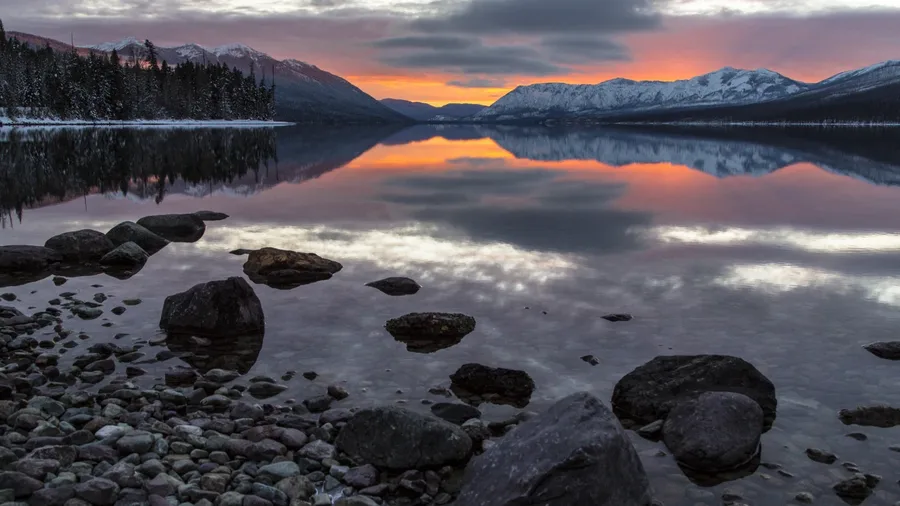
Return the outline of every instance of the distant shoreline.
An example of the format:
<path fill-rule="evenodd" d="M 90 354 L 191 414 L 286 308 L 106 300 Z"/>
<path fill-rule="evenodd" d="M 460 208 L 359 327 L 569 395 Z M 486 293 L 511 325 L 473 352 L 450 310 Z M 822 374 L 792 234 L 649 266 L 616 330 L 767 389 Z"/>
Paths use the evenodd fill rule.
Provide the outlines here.
<path fill-rule="evenodd" d="M 828 121 L 812 122 L 731 121 L 607 121 L 576 119 L 559 119 L 478 121 L 461 119 L 457 121 L 430 121 L 420 122 L 420 124 L 435 125 L 481 125 L 488 126 L 495 125 L 508 126 L 512 125 L 521 126 L 566 127 L 566 126 L 593 127 L 629 126 L 671 126 L 724 127 L 782 127 L 791 128 L 795 127 L 840 128 L 879 128 L 886 127 L 893 128 L 900 127 L 900 122 L 832 122 Z"/>
<path fill-rule="evenodd" d="M 14 120 L 4 117 L 0 117 L 0 128 L 58 128 L 98 127 L 109 128 L 249 128 L 291 126 L 297 124 L 292 122 L 251 120 L 119 120 L 103 120 L 97 121 L 81 120 L 29 119 L 20 119 Z"/>

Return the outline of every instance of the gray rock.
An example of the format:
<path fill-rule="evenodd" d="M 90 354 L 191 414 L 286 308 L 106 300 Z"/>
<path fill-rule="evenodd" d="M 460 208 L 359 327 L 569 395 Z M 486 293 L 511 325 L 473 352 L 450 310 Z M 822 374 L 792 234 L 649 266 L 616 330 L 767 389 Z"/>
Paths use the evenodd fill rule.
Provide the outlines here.
<path fill-rule="evenodd" d="M 839 418 L 844 424 L 851 425 L 871 426 L 883 428 L 888 428 L 900 425 L 900 409 L 882 405 L 874 405 L 876 406 L 859 407 L 852 409 L 842 409 L 839 413 Z"/>
<path fill-rule="evenodd" d="M 277 506 L 287 506 L 288 502 L 288 498 L 286 494 L 277 488 L 256 482 L 252 486 L 252 494 L 269 501 Z"/>
<path fill-rule="evenodd" d="M 335 447 L 325 441 L 317 440 L 309 443 L 302 448 L 297 453 L 299 456 L 321 461 L 322 460 L 335 458 L 337 454 Z"/>
<path fill-rule="evenodd" d="M 467 335 L 475 329 L 476 324 L 475 319 L 470 316 L 458 313 L 443 313 L 430 312 L 426 313 L 411 313 L 387 321 L 384 328 L 398 341 L 406 344 L 408 351 L 420 353 L 430 353 L 456 345 Z"/>
<path fill-rule="evenodd" d="M 814 497 L 811 493 L 807 492 L 801 492 L 796 494 L 794 499 L 798 502 L 806 504 L 810 504 L 814 501 Z"/>
<path fill-rule="evenodd" d="M 474 459 L 466 471 L 465 483 L 456 502 L 468 506 L 508 506 L 530 504 L 545 506 L 589 505 L 594 506 L 648 506 L 651 501 L 649 483 L 640 459 L 615 416 L 601 401 L 586 393 L 576 393 L 558 402 L 542 414 L 524 423 L 500 440 L 496 448 Z"/>
<path fill-rule="evenodd" d="M 109 252 L 100 259 L 101 265 L 129 268 L 138 267 L 144 265 L 149 258 L 149 254 L 134 242 L 126 242 Z"/>
<path fill-rule="evenodd" d="M 501 368 L 495 368 L 473 363 L 468 363 L 460 367 L 455 373 L 450 376 L 452 390 L 460 397 L 467 400 L 470 395 L 483 396 L 488 395 L 497 396 L 491 402 L 509 404 L 520 408 L 527 405 L 535 388 L 532 378 L 524 371 Z"/>
<path fill-rule="evenodd" d="M 268 476 L 274 481 L 279 481 L 283 479 L 292 477 L 300 474 L 301 472 L 296 463 L 289 461 L 265 465 L 259 468 L 259 476 Z"/>
<path fill-rule="evenodd" d="M 114 249 L 114 245 L 105 234 L 97 231 L 84 229 L 76 231 L 63 233 L 50 238 L 45 242 L 45 247 L 57 251 L 66 261 L 96 261 Z"/>
<path fill-rule="evenodd" d="M 39 480 L 44 480 L 48 473 L 57 473 L 60 468 L 60 462 L 56 460 L 46 459 L 40 459 L 26 458 L 20 460 L 15 463 L 15 471 L 22 473 L 32 478 Z"/>
<path fill-rule="evenodd" d="M 262 419 L 265 415 L 263 408 L 261 406 L 244 402 L 236 402 L 232 407 L 230 413 L 230 418 L 234 420 L 243 419 L 251 419 L 255 421 Z"/>
<path fill-rule="evenodd" d="M 159 251 L 170 242 L 142 226 L 130 221 L 126 221 L 117 225 L 105 234 L 116 247 L 129 242 L 134 243 L 147 253 L 152 255 Z"/>
<path fill-rule="evenodd" d="M 411 295 L 417 293 L 421 288 L 417 282 L 409 278 L 403 277 L 390 277 L 367 283 L 366 286 L 375 288 L 388 295 L 397 296 Z"/>
<path fill-rule="evenodd" d="M 203 220 L 192 214 L 170 214 L 168 215 L 158 215 L 145 217 L 138 220 L 137 224 L 149 230 L 159 236 L 167 240 L 174 242 L 194 242 L 200 239 L 206 230 L 206 226 Z"/>
<path fill-rule="evenodd" d="M 809 459 L 821 463 L 828 464 L 832 464 L 837 461 L 837 456 L 832 453 L 820 449 L 810 448 L 805 452 Z"/>
<path fill-rule="evenodd" d="M 437 417 L 457 425 L 461 425 L 472 418 L 481 418 L 481 413 L 478 409 L 466 404 L 454 403 L 437 403 L 431 406 L 432 413 Z"/>
<path fill-rule="evenodd" d="M 339 498 L 334 504 L 334 506 L 379 506 L 379 504 L 372 499 L 366 496 L 362 495 L 356 495 L 358 496 L 343 497 Z"/>
<path fill-rule="evenodd" d="M 358 459 L 382 468 L 399 470 L 435 467 L 466 461 L 472 452 L 472 443 L 468 435 L 458 427 L 450 423 L 397 407 L 390 406 L 359 410 L 341 430 L 336 441 L 338 449 Z"/>
<path fill-rule="evenodd" d="M 342 386 L 333 384 L 327 387 L 327 394 L 336 400 L 341 400 L 346 399 L 350 395 L 348 391 Z"/>
<path fill-rule="evenodd" d="M 211 491 L 219 493 L 224 493 L 227 489 L 230 479 L 230 475 L 221 473 L 209 473 L 201 477 L 200 482 L 200 486 L 205 490 Z"/>
<path fill-rule="evenodd" d="M 717 473 L 742 467 L 758 454 L 763 426 L 763 411 L 756 402 L 744 395 L 730 392 L 707 392 L 678 404 L 669 413 L 663 428 L 663 440 L 679 463 L 690 469 L 707 473 Z"/>
<path fill-rule="evenodd" d="M 342 479 L 346 484 L 358 489 L 362 489 L 373 486 L 378 483 L 379 473 L 376 467 L 370 464 L 367 464 L 349 469 L 344 475 Z"/>
<path fill-rule="evenodd" d="M 231 491 L 232 492 L 227 492 L 221 495 L 217 502 L 217 506 L 243 506 L 244 495 L 237 492 Z"/>
<path fill-rule="evenodd" d="M 288 386 L 265 382 L 257 382 L 251 384 L 248 389 L 248 393 L 253 397 L 259 399 L 264 399 L 272 397 L 288 389 Z"/>
<path fill-rule="evenodd" d="M 229 218 L 229 215 L 219 212 L 205 210 L 203 211 L 198 211 L 192 214 L 204 221 L 220 221 Z"/>
<path fill-rule="evenodd" d="M 75 485 L 75 493 L 77 497 L 86 501 L 93 505 L 102 506 L 107 506 L 115 504 L 120 490 L 118 485 L 108 479 L 100 478 L 95 478 L 85 482 Z"/>
<path fill-rule="evenodd" d="M 683 399 L 695 397 L 703 392 L 716 391 L 732 392 L 742 394 L 756 401 L 763 410 L 766 428 L 770 427 L 775 418 L 777 403 L 774 384 L 750 364 L 740 358 L 720 355 L 697 355 L 693 356 L 659 356 L 629 373 L 615 385 L 611 404 L 618 418 L 628 426 L 642 426 L 661 419 L 665 419 L 669 411 Z"/>
<path fill-rule="evenodd" d="M 241 376 L 237 371 L 232 371 L 220 369 L 212 369 L 204 374 L 204 378 L 210 381 L 217 383 L 223 384 L 234 380 Z"/>
<path fill-rule="evenodd" d="M 84 305 L 77 305 L 70 309 L 72 313 L 82 319 L 87 320 L 92 320 L 97 318 L 103 314 L 103 311 L 99 308 L 94 308 Z"/>
<path fill-rule="evenodd" d="M 43 487 L 43 483 L 20 472 L 7 471 L 5 472 L 0 472 L 0 490 L 7 489 L 12 490 L 13 494 L 16 498 L 25 497 L 35 492 Z"/>
<path fill-rule="evenodd" d="M 276 483 L 275 487 L 284 493 L 292 501 L 304 501 L 315 495 L 316 489 L 312 482 L 304 476 L 293 476 L 281 480 Z"/>
<path fill-rule="evenodd" d="M 153 435 L 146 433 L 131 433 L 124 436 L 118 440 L 116 445 L 122 455 L 126 455 L 134 453 L 141 454 L 148 453 L 153 446 L 154 440 Z"/>
<path fill-rule="evenodd" d="M 160 473 L 155 477 L 147 482 L 146 482 L 145 487 L 148 493 L 152 495 L 158 495 L 164 497 L 172 495 L 175 493 L 179 486 L 183 485 L 183 482 L 165 473 Z"/>
<path fill-rule="evenodd" d="M 39 273 L 46 270 L 53 264 L 62 261 L 62 255 L 56 251 L 46 247 L 19 245 L 9 245 L 5 246 L 0 246 L 0 275 L 19 273 Z"/>
<path fill-rule="evenodd" d="M 29 453 L 25 458 L 40 459 L 49 459 L 58 461 L 61 467 L 69 467 L 75 460 L 78 455 L 78 451 L 75 446 L 57 445 L 51 445 L 38 448 Z"/>
<path fill-rule="evenodd" d="M 890 360 L 900 360 L 900 341 L 894 341 L 892 342 L 876 342 L 865 345 L 862 347 L 877 357 Z"/>
<path fill-rule="evenodd" d="M 33 506 L 64 506 L 69 500 L 73 499 L 75 495 L 74 488 L 71 484 L 64 486 L 43 488 L 37 491 L 31 496 L 29 504 Z"/>
<path fill-rule="evenodd" d="M 258 333 L 264 331 L 264 316 L 261 302 L 253 290 L 243 278 L 233 277 L 226 280 L 198 284 L 187 291 L 167 297 L 164 303 L 160 324 L 161 328 L 171 333 L 216 336 L 239 336 Z"/>
<path fill-rule="evenodd" d="M 863 500 L 872 494 L 873 490 L 868 481 L 865 475 L 858 473 L 852 477 L 841 481 L 834 485 L 833 489 L 839 497 L 855 500 Z"/>
<path fill-rule="evenodd" d="M 636 431 L 640 436 L 648 439 L 655 440 L 659 438 L 661 434 L 663 426 L 663 420 L 658 420 L 644 426 L 640 428 Z"/>
<path fill-rule="evenodd" d="M 142 487 L 142 480 L 135 475 L 135 466 L 125 461 L 121 461 L 114 465 L 108 470 L 102 474 L 102 477 L 114 482 L 121 488 L 133 488 Z"/>
<path fill-rule="evenodd" d="M 308 437 L 303 431 L 296 429 L 289 428 L 283 430 L 279 438 L 279 439 L 289 450 L 296 450 L 301 448 L 306 445 L 308 441 Z"/>
<path fill-rule="evenodd" d="M 276 456 L 284 455 L 287 451 L 286 447 L 279 442 L 269 439 L 264 439 L 256 443 L 252 443 L 246 451 L 247 458 L 256 461 L 272 461 Z"/>
<path fill-rule="evenodd" d="M 340 263 L 321 257 L 313 253 L 303 253 L 267 247 L 249 252 L 249 256 L 243 267 L 244 273 L 254 282 L 281 288 L 293 287 L 329 279 L 343 268 Z"/>

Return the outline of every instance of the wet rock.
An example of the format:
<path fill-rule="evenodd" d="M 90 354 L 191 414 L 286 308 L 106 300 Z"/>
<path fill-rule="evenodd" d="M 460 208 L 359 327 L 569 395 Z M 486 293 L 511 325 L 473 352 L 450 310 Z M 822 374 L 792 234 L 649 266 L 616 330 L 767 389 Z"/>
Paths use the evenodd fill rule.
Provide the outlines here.
<path fill-rule="evenodd" d="M 60 286 L 64 284 L 69 280 L 64 277 L 59 276 L 55 276 L 51 279 L 55 286 Z"/>
<path fill-rule="evenodd" d="M 336 400 L 341 400 L 346 399 L 350 395 L 345 388 L 339 385 L 329 385 L 327 388 L 327 394 L 331 397 Z"/>
<path fill-rule="evenodd" d="M 50 473 L 56 473 L 60 468 L 60 462 L 55 460 L 47 459 L 40 459 L 26 458 L 20 460 L 15 463 L 15 471 L 19 472 L 37 480 L 43 480 Z"/>
<path fill-rule="evenodd" d="M 406 344 L 408 351 L 420 353 L 430 353 L 456 345 L 467 335 L 475 329 L 476 323 L 475 319 L 467 315 L 456 313 L 412 313 L 389 320 L 385 323 L 385 328 L 396 340 Z"/>
<path fill-rule="evenodd" d="M 615 416 L 601 401 L 586 393 L 577 393 L 559 401 L 544 413 L 524 423 L 500 440 L 496 447 L 474 460 L 467 469 L 463 487 L 456 502 L 468 506 L 488 506 L 522 504 L 540 504 L 544 506 L 590 505 L 595 506 L 647 506 L 651 500 L 648 480 L 638 455 Z"/>
<path fill-rule="evenodd" d="M 255 283 L 266 284 L 276 288 L 289 288 L 329 279 L 343 268 L 338 262 L 323 258 L 313 253 L 303 253 L 267 247 L 249 252 L 248 258 L 243 267 L 244 273 Z"/>
<path fill-rule="evenodd" d="M 97 231 L 84 229 L 65 233 L 52 237 L 46 241 L 45 247 L 57 251 L 66 261 L 96 261 L 114 249 L 114 245 L 105 234 Z"/>
<path fill-rule="evenodd" d="M 205 232 L 206 228 L 204 221 L 192 214 L 171 214 L 167 215 L 146 216 L 137 221 L 137 224 L 165 239 L 174 242 L 194 242 L 200 239 Z"/>
<path fill-rule="evenodd" d="M 763 413 L 759 405 L 747 396 L 730 392 L 708 392 L 679 403 L 669 413 L 663 425 L 663 440 L 678 462 L 689 469 L 711 474 L 737 469 L 747 464 L 758 454 L 763 425 Z"/>
<path fill-rule="evenodd" d="M 297 452 L 299 456 L 320 461 L 327 459 L 335 458 L 338 455 L 334 446 L 322 440 L 316 440 L 307 444 Z"/>
<path fill-rule="evenodd" d="M 417 293 L 421 287 L 412 279 L 404 277 L 389 277 L 380 280 L 367 283 L 366 286 L 375 288 L 388 295 L 397 296 L 411 295 Z"/>
<path fill-rule="evenodd" d="M 358 489 L 362 489 L 376 485 L 378 483 L 379 473 L 376 467 L 370 464 L 354 467 L 348 470 L 344 475 L 342 479 L 346 484 Z"/>
<path fill-rule="evenodd" d="M 357 495 L 355 496 L 341 497 L 334 502 L 334 506 L 378 506 L 379 504 L 372 499 L 364 495 Z"/>
<path fill-rule="evenodd" d="M 807 492 L 801 492 L 796 494 L 794 498 L 797 502 L 808 504 L 812 503 L 814 501 L 814 497 L 811 493 Z"/>
<path fill-rule="evenodd" d="M 8 245 L 6 246 L 0 246 L 0 274 L 27 273 L 39 273 L 49 268 L 52 264 L 60 262 L 63 258 L 60 253 L 52 249 L 45 247 L 21 245 Z"/>
<path fill-rule="evenodd" d="M 876 406 L 858 407 L 854 409 L 842 409 L 839 413 L 839 417 L 842 422 L 847 425 L 852 425 L 871 426 L 883 428 L 888 428 L 900 425 L 900 409 L 882 405 L 874 405 Z"/>
<path fill-rule="evenodd" d="M 75 497 L 74 486 L 68 485 L 63 485 L 51 488 L 44 488 L 35 492 L 31 497 L 28 504 L 38 506 L 63 506 L 70 503 L 67 502 Z"/>
<path fill-rule="evenodd" d="M 845 435 L 845 436 L 858 441 L 864 441 L 868 439 L 868 437 L 866 434 L 859 432 L 852 432 L 854 433 L 849 433 Z"/>
<path fill-rule="evenodd" d="M 442 466 L 448 464 L 463 462 L 468 458 L 472 450 L 472 441 L 460 428 L 447 422 L 396 407 L 391 406 L 360 410 L 352 416 L 339 433 L 336 443 L 338 449 L 362 461 L 383 468 L 400 470 Z"/>
<path fill-rule="evenodd" d="M 630 321 L 634 318 L 631 314 L 609 314 L 602 317 L 604 319 L 611 322 L 625 322 Z"/>
<path fill-rule="evenodd" d="M 304 400 L 303 403 L 308 410 L 313 413 L 319 413 L 327 411 L 334 399 L 331 396 L 325 395 L 323 396 L 319 396 Z"/>
<path fill-rule="evenodd" d="M 204 221 L 221 221 L 229 218 L 229 215 L 224 213 L 205 210 L 203 211 L 198 211 L 192 214 L 200 219 Z"/>
<path fill-rule="evenodd" d="M 107 479 L 101 478 L 95 478 L 79 484 L 75 486 L 75 493 L 77 497 L 84 500 L 93 505 L 102 506 L 114 505 L 119 493 L 119 486 Z"/>
<path fill-rule="evenodd" d="M 241 375 L 236 371 L 232 371 L 220 369 L 212 369 L 204 374 L 204 378 L 216 383 L 223 384 L 237 379 Z"/>
<path fill-rule="evenodd" d="M 138 298 L 133 298 L 135 299 L 125 299 L 121 302 L 126 306 L 135 306 L 141 304 L 142 300 Z"/>
<path fill-rule="evenodd" d="M 167 297 L 164 304 L 159 326 L 170 333 L 210 336 L 238 336 L 256 333 L 264 330 L 264 316 L 261 303 L 253 290 L 243 278 L 233 277 L 226 280 L 198 284 L 187 291 Z"/>
<path fill-rule="evenodd" d="M 251 384 L 248 389 L 248 393 L 256 399 L 266 399 L 275 396 L 289 388 L 285 385 L 265 382 L 257 382 Z"/>
<path fill-rule="evenodd" d="M 863 348 L 879 358 L 891 360 L 900 360 L 900 341 L 895 341 L 891 342 L 876 342 L 865 345 Z"/>
<path fill-rule="evenodd" d="M 16 300 L 17 296 L 13 293 L 3 293 L 0 297 L 1 298 L 6 301 L 7 301 L 11 302 Z"/>
<path fill-rule="evenodd" d="M 319 375 L 315 372 L 313 371 L 308 371 L 301 374 L 306 379 L 311 381 L 316 379 Z"/>
<path fill-rule="evenodd" d="M 259 476 L 267 476 L 275 482 L 301 474 L 300 469 L 296 463 L 289 461 L 284 462 L 279 462 L 266 465 L 259 468 Z"/>
<path fill-rule="evenodd" d="M 599 365 L 600 361 L 595 356 L 591 355 L 586 355 L 581 357 L 581 360 L 593 366 Z"/>
<path fill-rule="evenodd" d="M 658 440 L 662 432 L 663 426 L 663 420 L 658 420 L 639 428 L 636 432 L 642 437 L 652 440 Z"/>
<path fill-rule="evenodd" d="M 832 464 L 837 461 L 837 456 L 832 453 L 820 449 L 810 448 L 805 452 L 809 459 L 813 461 L 825 464 Z"/>
<path fill-rule="evenodd" d="M 255 250 L 250 249 L 246 249 L 240 248 L 242 249 L 238 249 L 230 251 L 229 253 L 236 256 L 242 256 L 250 254 L 250 253 Z"/>
<path fill-rule="evenodd" d="M 460 425 L 471 419 L 481 417 L 481 413 L 478 409 L 466 404 L 456 403 L 437 403 L 431 406 L 431 410 L 434 415 L 453 424 Z"/>
<path fill-rule="evenodd" d="M 106 234 L 107 236 L 115 246 L 120 246 L 131 241 L 147 253 L 151 255 L 156 253 L 169 244 L 169 241 L 142 226 L 130 221 L 126 221 L 117 225 Z"/>
<path fill-rule="evenodd" d="M 102 257 L 100 260 L 101 265 L 116 267 L 129 268 L 138 267 L 144 265 L 149 258 L 149 254 L 134 242 L 126 242 L 117 247 Z"/>
<path fill-rule="evenodd" d="M 87 320 L 92 320 L 97 318 L 103 314 L 102 310 L 98 308 L 95 308 L 84 305 L 79 305 L 71 308 L 71 312 L 75 315 L 82 319 Z"/>
<path fill-rule="evenodd" d="M 39 490 L 43 487 L 43 483 L 20 472 L 8 471 L 0 472 L 0 490 L 6 489 L 11 490 L 16 498 L 26 497 Z"/>
<path fill-rule="evenodd" d="M 873 493 L 873 487 L 870 487 L 865 475 L 858 473 L 852 477 L 841 481 L 834 485 L 833 489 L 838 496 L 844 499 L 848 499 L 852 502 L 857 504 Z"/>
<path fill-rule="evenodd" d="M 450 376 L 452 389 L 456 395 L 465 401 L 475 405 L 480 404 L 480 400 L 474 396 L 492 396 L 491 402 L 499 404 L 508 404 L 521 408 L 527 405 L 535 388 L 535 384 L 529 375 L 524 371 L 501 368 L 494 368 L 478 364 L 470 363 L 462 366 L 455 373 Z"/>
<path fill-rule="evenodd" d="M 149 452 L 154 443 L 154 439 L 152 435 L 148 433 L 129 433 L 120 438 L 117 442 L 116 445 L 120 453 L 124 455 L 134 454 L 132 453 L 143 454 Z"/>
<path fill-rule="evenodd" d="M 752 365 L 740 358 L 720 355 L 698 355 L 694 356 L 659 356 L 629 373 L 615 385 L 611 404 L 619 419 L 627 426 L 641 426 L 665 418 L 671 409 L 681 401 L 697 396 L 703 392 L 718 391 L 739 393 L 756 401 L 763 410 L 766 430 L 774 422 L 777 404 L 774 385 Z"/>

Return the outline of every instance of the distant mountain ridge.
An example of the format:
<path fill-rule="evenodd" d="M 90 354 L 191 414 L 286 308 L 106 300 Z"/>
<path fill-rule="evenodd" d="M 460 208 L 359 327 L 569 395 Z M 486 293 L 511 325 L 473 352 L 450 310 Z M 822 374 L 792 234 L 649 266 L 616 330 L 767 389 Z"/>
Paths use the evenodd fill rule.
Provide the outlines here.
<path fill-rule="evenodd" d="M 436 107 L 426 103 L 409 101 L 407 100 L 386 98 L 381 100 L 381 103 L 399 113 L 419 121 L 425 122 L 430 121 L 448 121 L 470 117 L 485 109 L 487 106 L 478 104 L 456 103 L 446 104 L 440 107 Z"/>
<path fill-rule="evenodd" d="M 862 94 L 871 93 L 882 103 L 886 97 L 877 91 L 900 83 L 900 61 L 888 61 L 856 70 L 844 72 L 814 84 L 797 81 L 767 69 L 744 70 L 728 67 L 689 79 L 670 82 L 636 81 L 618 78 L 594 85 L 574 85 L 558 83 L 537 84 L 518 87 L 475 116 L 474 120 L 482 122 L 533 121 L 582 118 L 623 121 L 705 121 L 724 120 L 747 121 L 791 121 L 791 114 L 797 115 L 797 121 L 816 121 L 834 119 L 863 121 L 873 116 L 870 112 L 853 114 L 845 103 Z M 894 117 L 900 122 L 900 95 L 890 105 L 874 116 L 880 122 Z M 837 105 L 828 110 L 827 114 L 837 114 L 838 118 L 828 118 L 824 109 L 818 114 L 811 112 L 824 104 Z M 766 114 L 752 114 L 762 104 L 771 105 Z"/>
<path fill-rule="evenodd" d="M 314 65 L 294 59 L 277 60 L 266 54 L 242 44 L 234 43 L 213 48 L 209 48 L 195 44 L 186 44 L 175 47 L 157 47 L 158 59 L 173 65 L 184 62 L 203 63 L 220 63 L 237 68 L 246 74 L 253 70 L 257 77 L 271 80 L 274 72 L 276 84 L 276 117 L 280 120 L 302 123 L 351 124 L 380 123 L 403 123 L 411 120 L 387 107 L 345 79 L 321 69 Z M 129 37 L 122 40 L 75 48 L 83 56 L 92 52 L 107 54 L 115 50 L 124 59 L 145 57 L 146 49 L 143 42 L 134 37 Z M 49 45 L 54 50 L 67 51 L 72 49 L 72 45 L 44 37 L 17 32 L 6 32 L 11 36 L 35 46 Z"/>

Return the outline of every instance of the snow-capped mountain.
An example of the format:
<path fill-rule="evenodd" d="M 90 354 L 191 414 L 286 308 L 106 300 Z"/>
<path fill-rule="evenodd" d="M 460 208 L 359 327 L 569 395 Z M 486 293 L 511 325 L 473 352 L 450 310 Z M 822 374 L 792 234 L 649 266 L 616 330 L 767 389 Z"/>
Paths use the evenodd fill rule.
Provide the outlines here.
<path fill-rule="evenodd" d="M 577 115 L 601 115 L 615 112 L 729 104 L 746 104 L 778 99 L 807 90 L 810 85 L 790 79 L 767 69 L 743 70 L 727 67 L 717 71 L 690 79 L 671 82 L 649 81 L 635 81 L 619 78 L 594 85 L 574 85 L 559 83 L 538 84 L 518 87 L 475 116 L 479 120 L 496 120 Z"/>
<path fill-rule="evenodd" d="M 278 119 L 307 123 L 339 123 L 402 122 L 410 120 L 385 106 L 346 80 L 308 63 L 292 59 L 280 61 L 243 44 L 233 43 L 211 48 L 195 44 L 187 44 L 175 47 L 157 47 L 158 59 L 172 65 L 184 62 L 224 64 L 247 73 L 252 69 L 258 78 L 265 76 L 269 83 L 274 72 L 276 87 L 276 109 Z M 83 49 L 102 52 L 116 51 L 124 59 L 143 59 L 146 55 L 145 43 L 133 36 L 120 41 L 87 46 Z"/>

